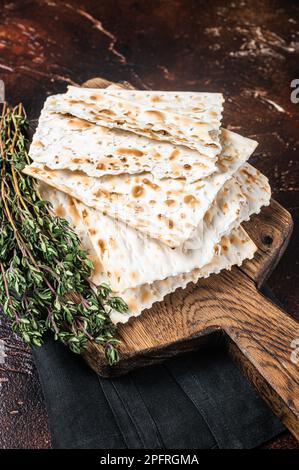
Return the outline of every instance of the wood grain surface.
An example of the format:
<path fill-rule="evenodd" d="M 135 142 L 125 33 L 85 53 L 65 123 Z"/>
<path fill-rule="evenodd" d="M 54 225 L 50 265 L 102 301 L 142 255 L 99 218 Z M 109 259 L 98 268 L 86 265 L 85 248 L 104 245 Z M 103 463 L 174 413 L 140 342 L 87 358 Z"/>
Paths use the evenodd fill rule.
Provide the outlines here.
<path fill-rule="evenodd" d="M 216 0 L 208 5 L 200 0 L 157 0 L 153 2 L 146 0 L 84 0 L 53 1 L 39 0 L 2 0 L 0 20 L 0 78 L 5 82 L 7 98 L 13 103 L 23 100 L 30 118 L 36 118 L 47 95 L 65 91 L 67 83 L 79 84 L 93 76 L 102 75 L 114 81 L 127 80 L 137 87 L 171 90 L 190 90 L 223 91 L 226 97 L 224 125 L 235 131 L 259 141 L 260 145 L 250 161 L 270 178 L 274 198 L 289 210 L 295 223 L 294 232 L 285 254 L 268 280 L 268 285 L 293 317 L 299 319 L 299 187 L 298 132 L 299 105 L 290 101 L 290 82 L 298 76 L 298 42 L 299 4 L 285 0 L 245 0 L 241 2 L 226 2 Z M 49 447 L 50 441 L 47 429 L 47 417 L 30 351 L 12 335 L 4 320 L 0 322 L 0 447 Z M 271 448 L 298 448 L 298 444 L 289 434 L 267 444 Z"/>

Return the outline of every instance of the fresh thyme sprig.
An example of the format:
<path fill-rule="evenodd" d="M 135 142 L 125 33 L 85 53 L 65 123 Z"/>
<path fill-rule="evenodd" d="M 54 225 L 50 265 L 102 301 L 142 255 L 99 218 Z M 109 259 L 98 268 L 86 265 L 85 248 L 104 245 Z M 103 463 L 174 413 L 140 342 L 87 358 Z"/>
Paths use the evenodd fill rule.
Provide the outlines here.
<path fill-rule="evenodd" d="M 4 103 L 0 126 L 0 271 L 0 302 L 3 311 L 12 321 L 12 328 L 31 346 L 40 346 L 45 332 L 49 330 L 54 332 L 55 338 L 69 346 L 72 351 L 80 353 L 91 340 L 104 346 L 108 362 L 112 364 L 118 361 L 117 341 L 114 336 L 115 329 L 108 314 L 112 308 L 120 312 L 127 311 L 127 306 L 121 298 L 111 296 L 111 290 L 106 284 L 96 288 L 89 281 L 93 266 L 86 253 L 80 246 L 79 240 L 65 219 L 54 217 L 50 203 L 43 200 L 33 179 L 23 174 L 22 169 L 31 162 L 26 150 L 28 125 L 22 104 L 12 110 Z"/>

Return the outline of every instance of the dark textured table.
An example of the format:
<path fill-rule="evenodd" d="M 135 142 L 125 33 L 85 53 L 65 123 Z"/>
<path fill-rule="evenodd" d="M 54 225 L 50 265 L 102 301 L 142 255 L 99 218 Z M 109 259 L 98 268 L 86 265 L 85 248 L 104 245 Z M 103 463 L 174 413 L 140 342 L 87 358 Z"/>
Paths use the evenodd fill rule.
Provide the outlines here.
<path fill-rule="evenodd" d="M 7 99 L 13 103 L 24 101 L 29 117 L 37 117 L 47 95 L 64 91 L 67 84 L 79 84 L 92 77 L 99 75 L 115 81 L 128 80 L 138 87 L 170 90 L 221 91 L 226 97 L 224 124 L 230 129 L 258 140 L 260 144 L 251 161 L 269 177 L 275 198 L 291 212 L 295 222 L 295 230 L 288 249 L 269 281 L 269 285 L 291 314 L 299 319 L 299 161 L 298 157 L 299 135 L 299 104 L 292 104 L 290 97 L 292 80 L 299 77 L 299 4 L 286 1 L 219 1 L 207 2 L 195 0 L 90 0 L 82 2 L 78 0 L 22 0 L 12 1 L 0 0 L 0 78 L 5 82 Z M 0 330 L 0 448 L 45 448 L 50 446 L 46 415 L 38 380 L 30 352 L 10 331 L 1 318 Z M 267 445 L 274 448 L 298 448 L 298 443 L 287 433 Z"/>

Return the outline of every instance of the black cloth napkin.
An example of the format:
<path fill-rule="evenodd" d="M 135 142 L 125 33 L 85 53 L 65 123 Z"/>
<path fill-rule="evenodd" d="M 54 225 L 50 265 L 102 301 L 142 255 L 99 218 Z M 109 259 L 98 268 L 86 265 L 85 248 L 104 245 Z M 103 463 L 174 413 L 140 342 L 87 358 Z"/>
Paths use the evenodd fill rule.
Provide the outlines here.
<path fill-rule="evenodd" d="M 48 335 L 43 347 L 35 350 L 34 355 L 41 381 L 47 408 L 53 448 L 104 449 L 235 449 L 256 447 L 284 430 L 283 426 L 268 408 L 231 360 L 221 344 L 217 344 L 210 348 L 173 358 L 164 363 L 134 371 L 125 376 L 113 379 L 102 379 L 92 372 L 80 357 L 73 354 Z"/>

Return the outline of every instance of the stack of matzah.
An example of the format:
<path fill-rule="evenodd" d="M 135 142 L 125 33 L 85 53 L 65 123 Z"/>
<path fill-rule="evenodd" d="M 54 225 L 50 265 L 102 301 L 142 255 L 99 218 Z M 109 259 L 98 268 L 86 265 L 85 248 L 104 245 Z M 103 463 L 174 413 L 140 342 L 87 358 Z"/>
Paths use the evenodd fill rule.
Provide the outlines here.
<path fill-rule="evenodd" d="M 111 313 L 113 322 L 124 322 L 137 315 L 157 301 L 161 301 L 165 295 L 198 279 L 242 263 L 244 259 L 253 257 L 256 247 L 240 224 L 270 202 L 270 189 L 267 178 L 246 162 L 258 144 L 254 141 L 221 128 L 223 97 L 217 93 L 164 92 L 125 90 L 114 85 L 103 90 L 69 87 L 67 93 L 49 97 L 46 102 L 29 153 L 34 162 L 23 171 L 39 179 L 44 197 L 52 202 L 57 215 L 65 217 L 75 229 L 84 247 L 88 250 L 94 265 L 93 281 L 96 285 L 105 282 L 129 304 L 128 314 Z"/>

